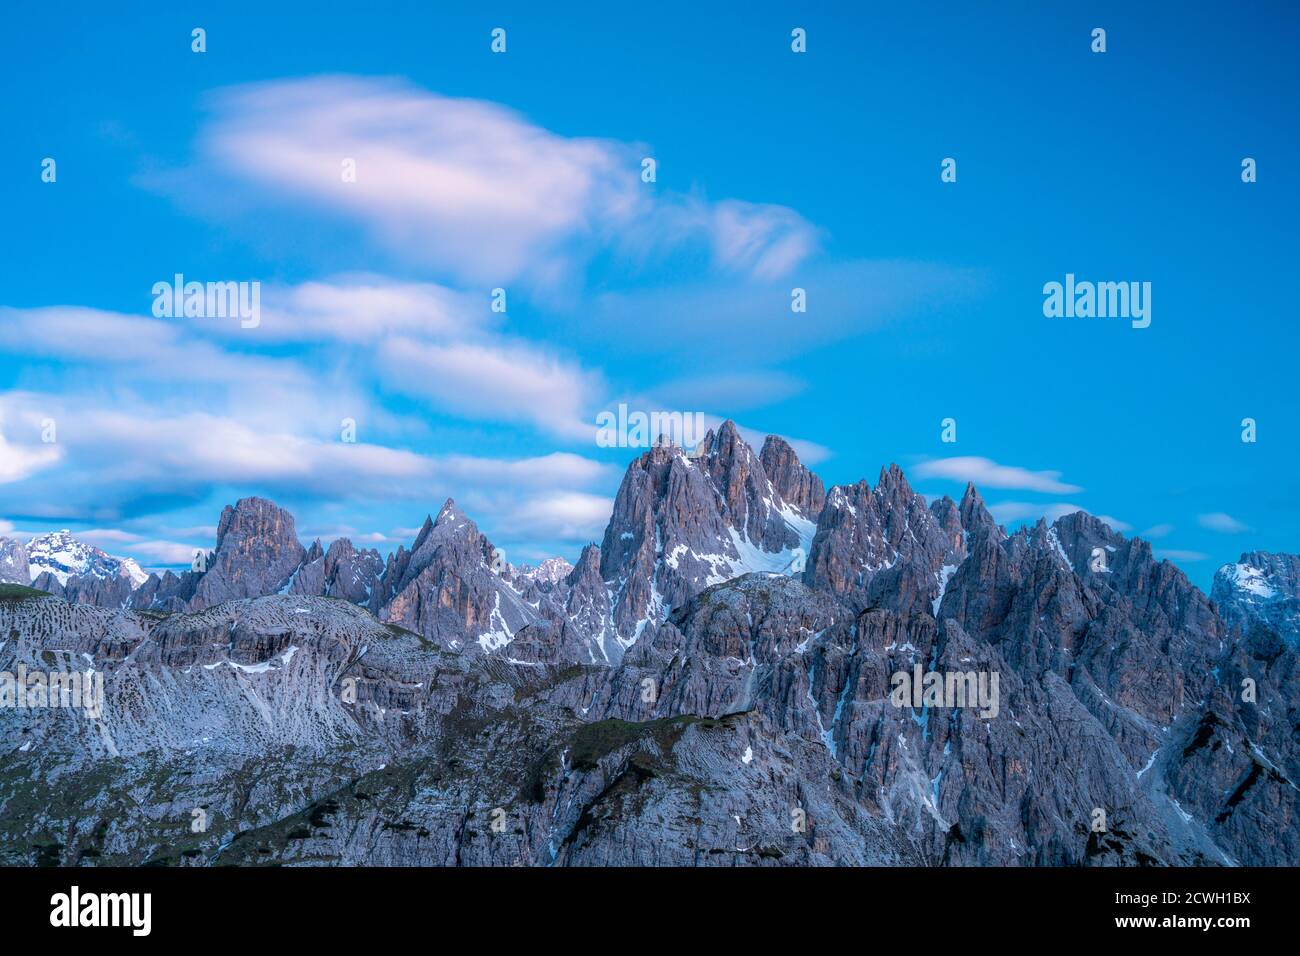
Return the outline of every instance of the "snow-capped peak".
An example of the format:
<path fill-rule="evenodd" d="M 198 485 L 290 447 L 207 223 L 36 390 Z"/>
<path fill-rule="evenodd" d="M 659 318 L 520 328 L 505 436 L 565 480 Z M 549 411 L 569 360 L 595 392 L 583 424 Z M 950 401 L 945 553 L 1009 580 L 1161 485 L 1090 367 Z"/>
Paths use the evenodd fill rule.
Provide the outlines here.
<path fill-rule="evenodd" d="M 538 566 L 534 567 L 525 565 L 517 569 L 518 576 L 529 580 L 554 584 L 564 579 L 573 571 L 573 565 L 562 558 L 554 557 L 543 560 Z"/>
<path fill-rule="evenodd" d="M 1225 565 L 1220 572 L 1225 578 L 1233 584 L 1238 591 L 1245 592 L 1256 597 L 1266 599 L 1276 597 L 1277 589 L 1268 581 L 1268 572 L 1244 562 L 1231 565 Z"/>
<path fill-rule="evenodd" d="M 134 559 L 114 557 L 99 549 L 76 539 L 67 529 L 33 537 L 26 545 L 30 574 L 33 581 L 47 570 L 64 586 L 72 575 L 88 575 L 103 579 L 126 577 L 130 579 L 132 590 L 140 586 L 148 577 Z"/>

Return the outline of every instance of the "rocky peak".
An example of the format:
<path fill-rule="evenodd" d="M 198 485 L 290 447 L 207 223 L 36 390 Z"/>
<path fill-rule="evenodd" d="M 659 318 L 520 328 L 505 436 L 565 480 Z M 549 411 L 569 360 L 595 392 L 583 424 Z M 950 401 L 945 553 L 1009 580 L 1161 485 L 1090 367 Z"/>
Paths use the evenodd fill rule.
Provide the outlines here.
<path fill-rule="evenodd" d="M 389 561 L 375 587 L 370 605 L 382 619 L 411 629 L 458 651 L 475 642 L 485 651 L 497 650 L 511 642 L 519 630 L 541 617 L 509 583 L 509 566 L 493 567 L 498 551 L 450 498 L 433 518 L 427 518 L 409 552 L 400 547 Z"/>
<path fill-rule="evenodd" d="M 1243 553 L 1237 563 L 1223 565 L 1215 574 L 1211 594 L 1226 624 L 1244 630 L 1256 624 L 1266 627 L 1292 645 L 1300 644 L 1300 555 L 1254 551 Z"/>
<path fill-rule="evenodd" d="M 786 504 L 769 479 L 760 459 L 740 435 L 735 423 L 729 420 L 723 423 L 716 435 L 705 435 L 705 453 L 699 460 L 725 504 L 725 521 L 745 538 L 764 550 L 777 551 L 798 545 L 798 534 L 792 533 L 783 511 Z"/>
<path fill-rule="evenodd" d="M 999 527 L 988 510 L 981 495 L 972 483 L 968 483 L 959 506 L 961 525 L 969 536 L 992 534 L 996 537 L 1001 535 Z"/>
<path fill-rule="evenodd" d="M 574 566 L 562 558 L 554 557 L 542 560 L 537 566 L 522 565 L 517 571 L 517 577 L 522 580 L 540 584 L 553 585 L 562 581 L 573 572 Z"/>
<path fill-rule="evenodd" d="M 832 487 L 818 521 L 805 578 L 808 585 L 851 597 L 856 603 L 901 602 L 900 607 L 930 608 L 935 614 L 947 580 L 965 557 L 965 543 L 955 524 L 951 506 L 932 509 L 910 486 L 897 464 L 883 469 L 874 490 L 864 480 L 852 485 Z"/>
<path fill-rule="evenodd" d="M 448 497 L 433 522 L 434 528 L 458 528 L 472 523 L 468 517 L 457 505 L 453 498 Z M 430 519 L 426 518 L 426 522 Z"/>
<path fill-rule="evenodd" d="M 269 541 L 287 541 L 290 537 L 296 543 L 295 519 L 289 512 L 267 499 L 256 497 L 247 497 L 237 500 L 233 506 L 227 505 L 223 510 L 219 520 L 216 539 L 218 553 L 229 541 L 232 547 L 245 540 L 258 539 Z"/>
<path fill-rule="evenodd" d="M 30 572 L 26 549 L 22 543 L 10 538 L 0 537 L 0 583 L 12 583 L 27 586 L 31 584 L 33 577 Z"/>
<path fill-rule="evenodd" d="M 379 552 L 373 549 L 358 551 L 348 538 L 340 538 L 331 543 L 328 551 L 322 551 L 319 540 L 315 541 L 304 559 L 302 566 L 295 572 L 289 589 L 291 593 L 339 598 L 361 606 L 370 606 L 372 595 L 385 566 Z"/>
<path fill-rule="evenodd" d="M 32 580 L 47 572 L 62 585 L 66 585 L 71 577 L 82 577 L 111 582 L 118 578 L 125 579 L 128 592 L 144 582 L 148 576 L 133 559 L 113 557 L 100 549 L 82 542 L 66 529 L 33 537 L 26 545 L 26 556 Z"/>
<path fill-rule="evenodd" d="M 198 581 L 191 605 L 196 610 L 236 598 L 261 596 L 276 593 L 289 586 L 294 574 L 303 563 L 307 553 L 297 538 L 294 518 L 290 513 L 267 499 L 250 496 L 224 508 L 218 523 L 217 545 L 206 570 Z"/>
<path fill-rule="evenodd" d="M 613 594 L 613 615 L 623 645 L 630 644 L 647 624 L 661 622 L 668 610 L 710 586 L 748 572 L 796 573 L 802 570 L 815 526 L 802 509 L 785 500 L 768 478 L 761 460 L 743 440 L 734 424 L 728 421 L 703 439 L 697 452 L 688 457 L 675 447 L 654 447 L 631 463 L 623 478 L 600 549 L 601 575 Z M 798 459 L 786 459 L 795 487 L 801 479 L 793 472 Z M 780 448 L 768 454 L 780 459 Z"/>
<path fill-rule="evenodd" d="M 813 520 L 819 515 L 825 503 L 825 489 L 821 479 L 801 463 L 793 447 L 779 436 L 769 435 L 765 440 L 758 458 L 770 482 L 782 499 L 800 510 L 804 515 Z"/>

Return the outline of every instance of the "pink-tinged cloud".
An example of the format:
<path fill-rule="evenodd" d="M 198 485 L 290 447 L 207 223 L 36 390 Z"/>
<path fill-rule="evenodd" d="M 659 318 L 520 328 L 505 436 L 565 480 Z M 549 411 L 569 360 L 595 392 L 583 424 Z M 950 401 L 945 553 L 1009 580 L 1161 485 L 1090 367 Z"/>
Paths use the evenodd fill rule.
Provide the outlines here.
<path fill-rule="evenodd" d="M 242 86 L 222 91 L 213 98 L 214 120 L 202 130 L 199 145 L 201 160 L 263 191 L 268 199 L 333 211 L 363 225 L 374 240 L 406 259 L 434 265 L 465 282 L 492 287 L 519 280 L 543 286 L 556 284 L 604 248 L 634 250 L 699 241 L 709 250 L 717 268 L 769 278 L 786 274 L 816 248 L 818 231 L 787 207 L 730 200 L 715 203 L 685 194 L 655 191 L 640 179 L 646 148 L 604 139 L 564 136 L 534 124 L 515 111 L 490 102 L 444 96 L 397 81 L 345 76 L 325 76 Z"/>
<path fill-rule="evenodd" d="M 470 418 L 530 423 L 554 435 L 577 440 L 595 440 L 594 419 L 585 413 L 598 389 L 597 379 L 577 366 L 522 343 L 421 342 L 413 339 L 392 338 L 379 347 L 378 362 L 391 386 L 429 401 L 444 410 Z"/>

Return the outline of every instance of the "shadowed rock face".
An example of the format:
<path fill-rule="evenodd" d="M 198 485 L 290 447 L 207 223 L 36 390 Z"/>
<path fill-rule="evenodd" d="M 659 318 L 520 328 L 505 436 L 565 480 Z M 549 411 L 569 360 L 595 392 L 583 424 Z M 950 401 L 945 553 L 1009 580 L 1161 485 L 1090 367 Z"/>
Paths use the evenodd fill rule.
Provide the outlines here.
<path fill-rule="evenodd" d="M 21 542 L 8 538 L 0 537 L 0 583 L 10 583 L 24 585 L 30 585 L 32 581 L 25 547 Z"/>
<path fill-rule="evenodd" d="M 295 574 L 289 589 L 290 593 L 309 594 L 339 598 L 361 606 L 368 606 L 384 569 L 384 561 L 376 549 L 357 551 L 348 538 L 335 540 L 326 552 L 322 552 L 319 541 L 315 542 L 304 558 L 302 565 Z"/>
<path fill-rule="evenodd" d="M 1252 571 L 1221 572 L 1212 603 L 1177 568 L 1083 512 L 1006 534 L 975 491 L 927 504 L 892 466 L 876 482 L 822 489 L 786 444 L 771 438 L 757 456 L 725 425 L 690 458 L 674 447 L 653 448 L 629 466 L 601 547 L 587 546 L 567 575 L 515 571 L 451 500 L 386 562 L 343 541 L 302 550 L 289 517 L 267 501 L 228 508 L 207 574 L 153 576 L 122 605 L 76 604 L 15 590 L 0 597 L 0 670 L 93 668 L 104 677 L 105 709 L 94 719 L 69 710 L 0 708 L 0 862 L 450 864 L 1294 865 L 1300 861 L 1297 645 Z M 1287 595 L 1295 557 L 1251 554 L 1242 559 L 1275 594 Z M 211 595 L 241 587 L 265 592 L 204 606 Z M 206 808 L 210 829 L 191 831 L 192 808 Z"/>

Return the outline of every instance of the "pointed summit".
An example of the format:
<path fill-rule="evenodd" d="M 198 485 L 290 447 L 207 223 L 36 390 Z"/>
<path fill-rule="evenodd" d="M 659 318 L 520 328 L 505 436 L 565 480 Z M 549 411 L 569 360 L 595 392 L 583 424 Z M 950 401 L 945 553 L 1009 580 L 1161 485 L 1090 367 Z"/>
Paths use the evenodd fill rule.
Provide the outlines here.
<path fill-rule="evenodd" d="M 434 522 L 434 527 L 440 527 L 446 525 L 454 526 L 466 523 L 470 520 L 465 513 L 460 510 L 453 498 L 448 497 L 440 510 L 437 518 Z"/>
<path fill-rule="evenodd" d="M 417 534 L 412 546 L 412 551 L 418 550 L 431 532 L 435 526 L 434 522 L 431 516 L 427 515 Z"/>
<path fill-rule="evenodd" d="M 973 484 L 968 482 L 959 507 L 962 526 L 969 535 L 997 530 L 997 525 L 987 508 L 980 494 Z"/>
<path fill-rule="evenodd" d="M 877 482 L 875 490 L 876 494 L 886 499 L 897 499 L 901 501 L 908 499 L 914 494 L 901 468 L 895 463 L 891 463 L 888 467 L 882 467 Z"/>
<path fill-rule="evenodd" d="M 769 478 L 762 460 L 744 440 L 735 422 L 727 421 L 701 441 L 702 453 L 687 458 L 679 449 L 652 449 L 628 465 L 599 552 L 601 579 L 612 588 L 613 615 L 623 646 L 629 646 L 649 623 L 660 624 L 668 612 L 707 587 L 749 572 L 788 573 L 790 568 L 805 561 L 815 526 L 810 504 L 821 496 L 821 484 L 801 466 L 789 445 L 775 438 L 768 448 L 769 459 L 783 466 L 782 482 L 800 494 L 800 501 L 788 501 Z"/>
<path fill-rule="evenodd" d="M 781 497 L 800 510 L 811 520 L 816 520 L 825 503 L 825 489 L 822 480 L 802 464 L 793 447 L 780 436 L 768 435 L 765 440 L 759 456 L 760 462 L 771 483 Z"/>

